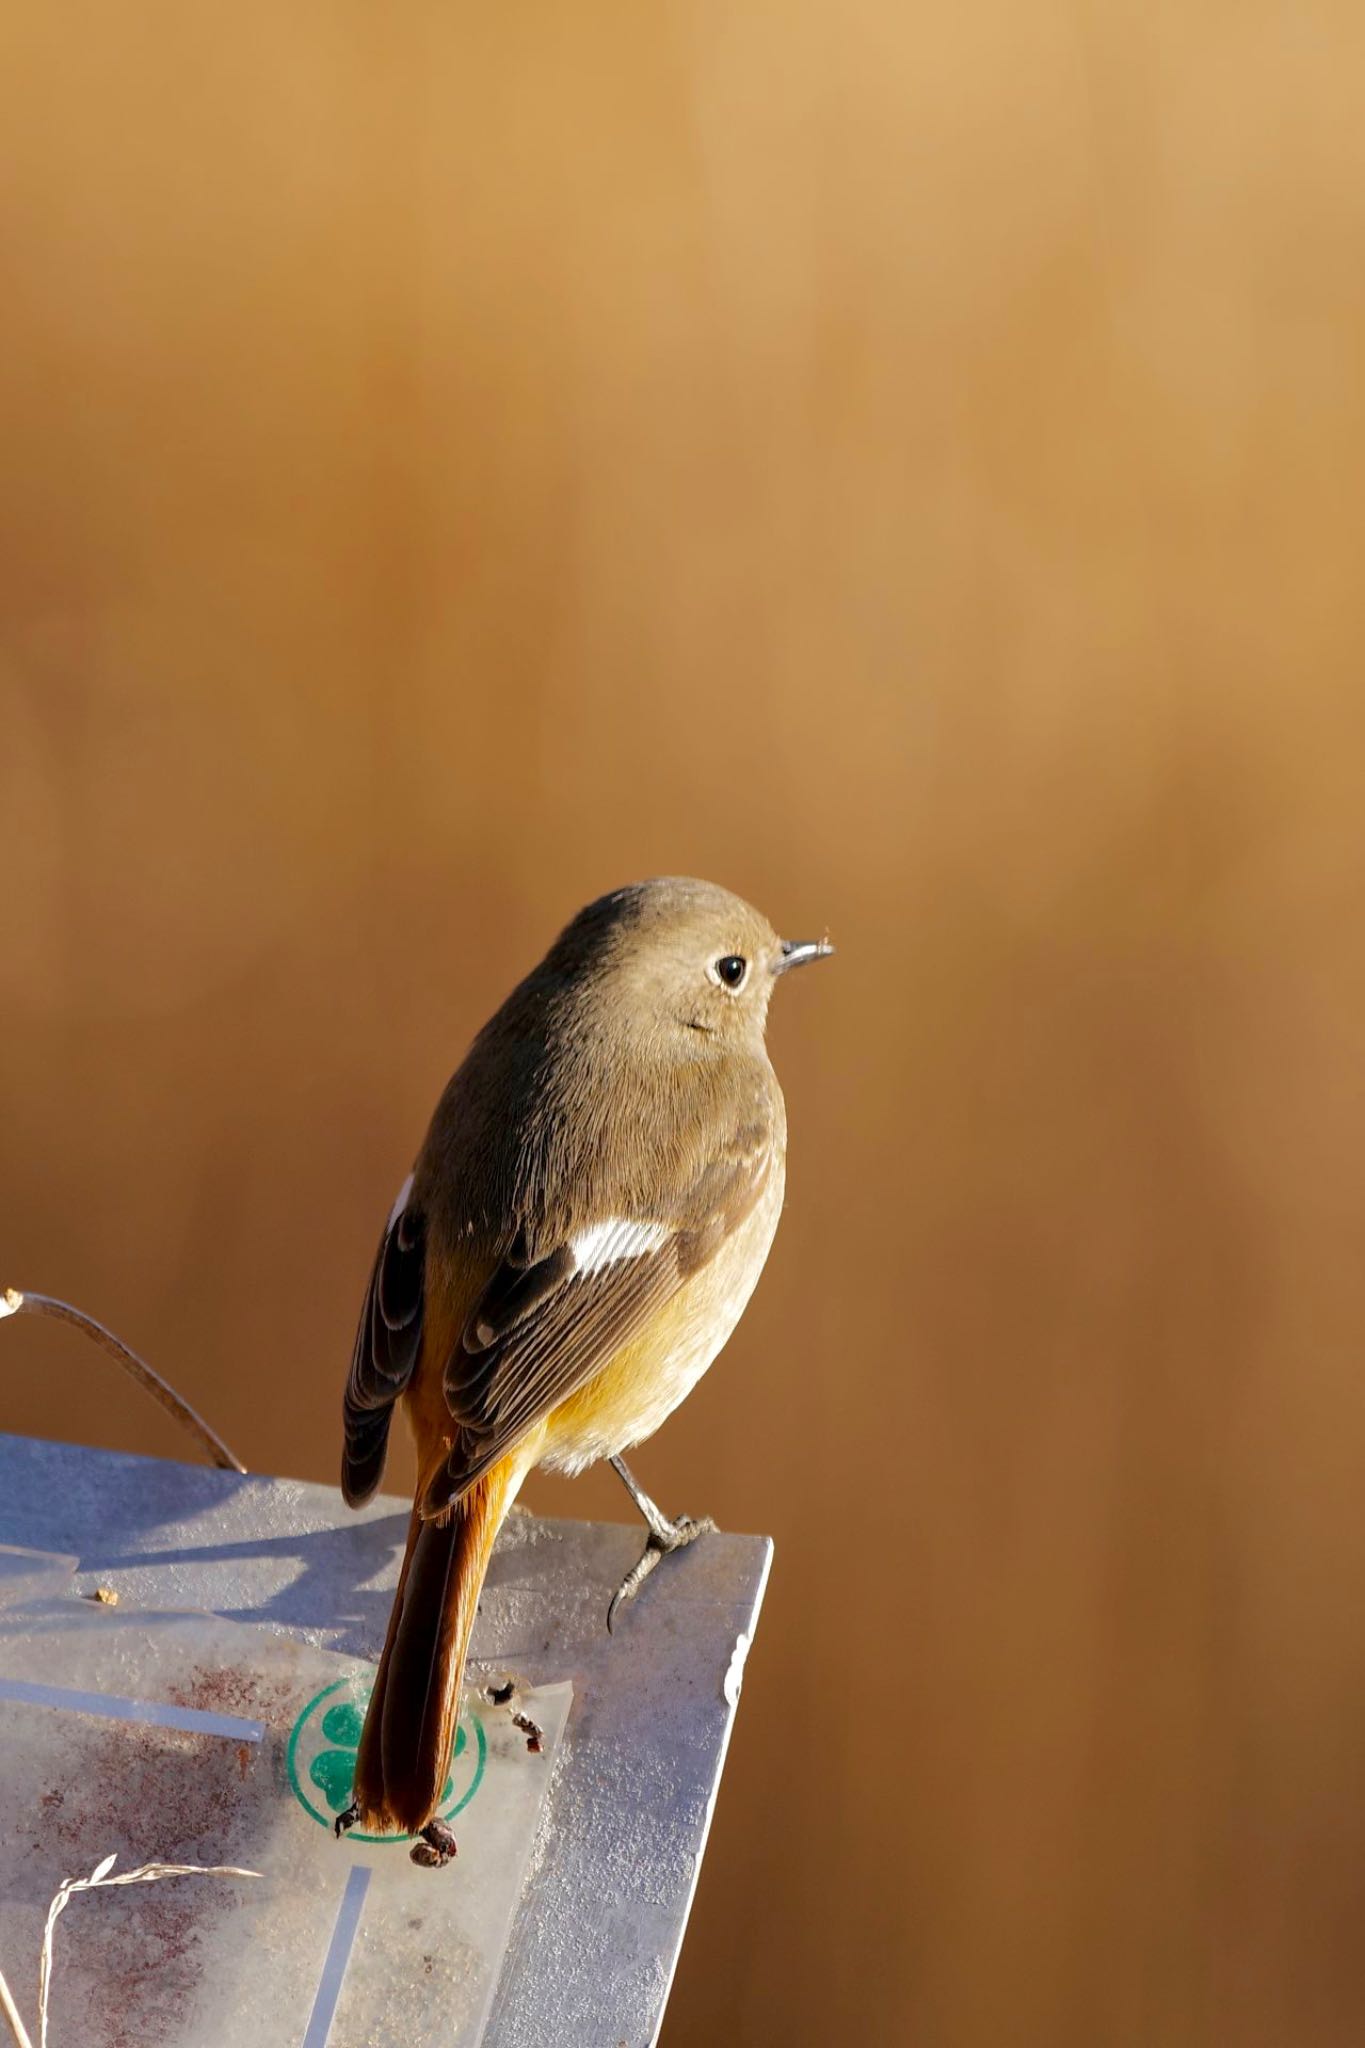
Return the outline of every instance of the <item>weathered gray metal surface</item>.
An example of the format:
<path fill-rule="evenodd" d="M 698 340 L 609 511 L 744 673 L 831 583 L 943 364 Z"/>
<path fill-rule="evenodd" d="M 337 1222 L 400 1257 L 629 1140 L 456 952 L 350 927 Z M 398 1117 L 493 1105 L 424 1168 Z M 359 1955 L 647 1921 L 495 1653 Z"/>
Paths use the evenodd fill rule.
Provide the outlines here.
<path fill-rule="evenodd" d="M 492 1563 L 474 1636 L 473 1657 L 538 1682 L 572 1679 L 574 1707 L 485 2042 L 491 2048 L 644 2048 L 656 2039 L 692 1898 L 727 1745 L 747 1643 L 753 1635 L 772 1552 L 768 1539 L 715 1534 L 664 1564 L 608 1637 L 603 1623 L 609 1596 L 641 1547 L 638 1528 L 541 1520 L 519 1512 L 510 1519 Z M 352 1516 L 330 1488 L 0 1435 L 0 1541 L 78 1555 L 80 1590 L 106 1584 L 140 1605 L 203 1608 L 364 1656 L 378 1655 L 406 1527 L 407 1505 L 384 1496 Z"/>

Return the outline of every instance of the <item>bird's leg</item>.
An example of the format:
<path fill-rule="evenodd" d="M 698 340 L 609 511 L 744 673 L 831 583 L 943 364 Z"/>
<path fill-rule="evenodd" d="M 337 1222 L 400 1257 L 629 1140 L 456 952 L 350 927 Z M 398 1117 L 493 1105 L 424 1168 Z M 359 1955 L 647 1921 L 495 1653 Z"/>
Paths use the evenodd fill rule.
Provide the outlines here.
<path fill-rule="evenodd" d="M 612 1631 L 617 1610 L 632 1599 L 664 1556 L 693 1542 L 697 1537 L 715 1530 L 716 1525 L 710 1517 L 696 1518 L 683 1514 L 674 1521 L 669 1519 L 637 1482 L 621 1458 L 613 1456 L 609 1461 L 625 1485 L 647 1526 L 649 1532 L 643 1554 L 623 1580 L 610 1602 L 607 1617 L 607 1630 Z"/>

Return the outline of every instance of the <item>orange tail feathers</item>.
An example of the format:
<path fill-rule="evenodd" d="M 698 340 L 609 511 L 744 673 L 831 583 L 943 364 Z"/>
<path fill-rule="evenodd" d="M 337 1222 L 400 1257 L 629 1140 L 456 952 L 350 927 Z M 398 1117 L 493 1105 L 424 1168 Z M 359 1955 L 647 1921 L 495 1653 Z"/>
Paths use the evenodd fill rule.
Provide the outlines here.
<path fill-rule="evenodd" d="M 422 1520 L 414 1507 L 398 1588 L 359 1746 L 355 1783 L 359 1825 L 368 1832 L 416 1833 L 432 1819 L 447 1778 L 458 1721 L 464 1664 L 478 1599 L 497 1534 L 520 1485 L 525 1465 L 513 1455 L 484 1473 L 442 1522 Z"/>

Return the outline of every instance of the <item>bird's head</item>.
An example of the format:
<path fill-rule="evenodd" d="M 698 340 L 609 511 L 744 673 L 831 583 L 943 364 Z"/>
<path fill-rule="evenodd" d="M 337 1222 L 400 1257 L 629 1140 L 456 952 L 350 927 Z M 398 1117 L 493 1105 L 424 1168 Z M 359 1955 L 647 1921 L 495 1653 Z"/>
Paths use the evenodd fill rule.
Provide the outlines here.
<path fill-rule="evenodd" d="M 782 940 L 765 917 L 743 899 L 713 884 L 689 878 L 667 877 L 630 885 L 590 903 L 563 932 L 544 964 L 575 979 L 582 974 L 608 982 L 615 1013 L 651 1034 L 697 1033 L 719 1045 L 762 1043 L 771 993 L 779 979 L 795 967 L 832 954 L 830 940 Z"/>

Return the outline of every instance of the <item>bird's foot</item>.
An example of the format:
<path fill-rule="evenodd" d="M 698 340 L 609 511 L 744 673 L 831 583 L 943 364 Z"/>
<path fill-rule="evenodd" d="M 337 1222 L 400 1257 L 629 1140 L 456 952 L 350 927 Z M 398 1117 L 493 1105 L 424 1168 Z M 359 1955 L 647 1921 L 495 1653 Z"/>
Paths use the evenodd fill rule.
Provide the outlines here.
<path fill-rule="evenodd" d="M 449 1864 L 457 1855 L 457 1841 L 452 1831 L 445 1823 L 434 1819 L 420 1831 L 410 1850 L 410 1860 L 421 1867 L 439 1869 Z"/>
<path fill-rule="evenodd" d="M 360 1809 L 358 1803 L 354 1802 L 336 1817 L 334 1823 L 334 1835 L 336 1839 L 341 1839 L 343 1835 L 356 1825 L 360 1818 Z"/>
<path fill-rule="evenodd" d="M 633 1598 L 664 1557 L 693 1543 L 699 1536 L 716 1531 L 716 1524 L 710 1517 L 694 1518 L 684 1514 L 671 1522 L 660 1514 L 656 1522 L 651 1516 L 645 1549 L 637 1562 L 626 1575 L 610 1602 L 607 1614 L 607 1628 L 611 1633 L 618 1610 Z"/>

